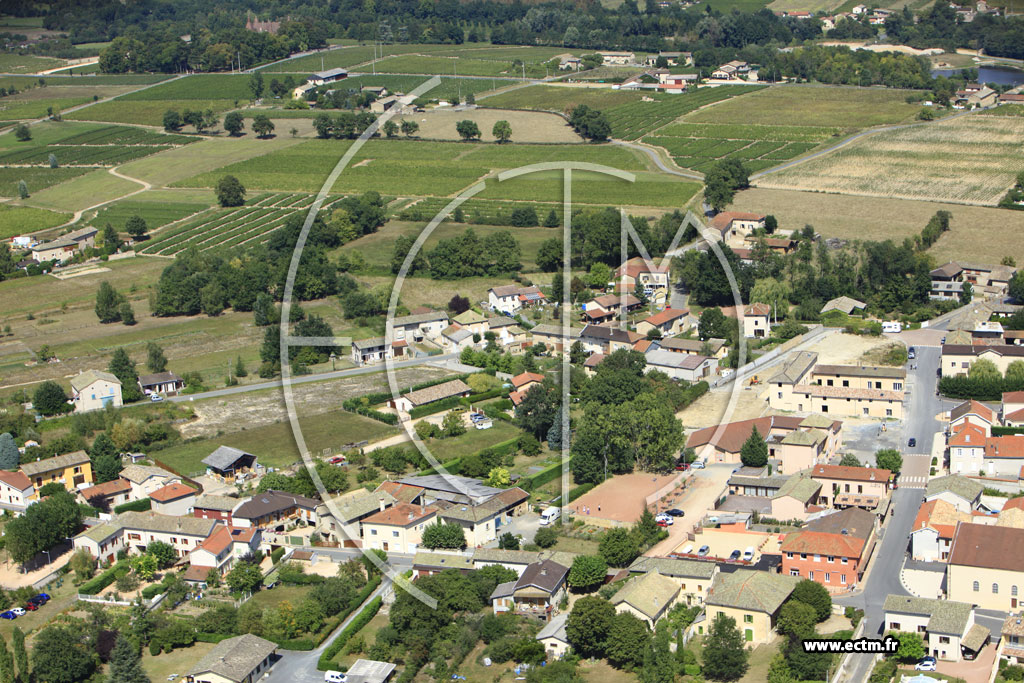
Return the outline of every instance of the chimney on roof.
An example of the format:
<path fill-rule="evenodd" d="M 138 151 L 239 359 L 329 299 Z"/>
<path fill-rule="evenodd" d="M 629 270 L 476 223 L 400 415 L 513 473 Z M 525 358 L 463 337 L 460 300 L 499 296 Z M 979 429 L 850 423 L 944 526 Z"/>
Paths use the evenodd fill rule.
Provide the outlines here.
<path fill-rule="evenodd" d="M 546 576 L 547 574 L 547 568 L 542 566 L 540 570 L 540 575 L 542 576 Z"/>
<path fill-rule="evenodd" d="M 413 511 L 410 511 L 408 514 L 408 520 L 411 521 L 415 518 L 415 515 Z"/>
<path fill-rule="evenodd" d="M 383 512 L 386 508 L 384 496 L 380 496 L 382 497 L 379 497 L 379 511 Z"/>

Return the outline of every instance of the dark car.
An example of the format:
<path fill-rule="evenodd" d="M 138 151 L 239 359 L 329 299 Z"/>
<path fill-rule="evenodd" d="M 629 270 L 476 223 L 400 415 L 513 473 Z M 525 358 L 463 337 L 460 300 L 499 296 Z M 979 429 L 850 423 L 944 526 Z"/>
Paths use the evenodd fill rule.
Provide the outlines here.
<path fill-rule="evenodd" d="M 4 612 L 0 613 L 0 619 L 14 620 L 18 616 L 12 611 L 9 610 Z"/>
<path fill-rule="evenodd" d="M 670 515 L 674 517 L 681 517 L 685 516 L 685 512 L 680 509 L 674 508 L 666 511 L 666 514 Z"/>
<path fill-rule="evenodd" d="M 734 550 L 731 554 L 729 559 L 731 560 L 729 561 L 738 561 L 741 557 L 741 551 L 739 550 Z"/>
<path fill-rule="evenodd" d="M 39 606 L 36 602 L 29 601 L 24 605 L 24 609 L 28 611 L 34 611 L 38 610 Z"/>
<path fill-rule="evenodd" d="M 916 438 L 911 437 L 908 441 L 908 448 L 912 448 L 916 447 Z"/>

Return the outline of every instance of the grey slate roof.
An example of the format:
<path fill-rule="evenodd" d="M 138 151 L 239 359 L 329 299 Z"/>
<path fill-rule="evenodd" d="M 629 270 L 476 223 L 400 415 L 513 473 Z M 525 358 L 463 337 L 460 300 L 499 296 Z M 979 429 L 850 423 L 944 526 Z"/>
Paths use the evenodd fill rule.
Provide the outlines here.
<path fill-rule="evenodd" d="M 236 448 L 222 445 L 200 462 L 216 469 L 227 469 L 239 459 L 245 456 L 255 457 L 254 455 Z"/>
<path fill-rule="evenodd" d="M 949 475 L 929 480 L 926 489 L 926 498 L 941 494 L 948 491 L 968 501 L 974 501 L 984 490 L 983 484 L 972 479 L 958 475 Z"/>
<path fill-rule="evenodd" d="M 121 382 L 117 377 L 110 373 L 97 370 L 87 370 L 72 378 L 70 382 L 73 389 L 80 392 L 93 383 L 99 380 L 103 380 L 120 386 Z"/>
<path fill-rule="evenodd" d="M 241 502 L 240 499 L 230 496 L 207 494 L 201 494 L 194 504 L 195 508 L 207 509 L 228 512 Z"/>
<path fill-rule="evenodd" d="M 448 321 L 449 317 L 446 311 L 433 311 L 431 312 L 407 315 L 394 318 L 392 326 L 396 328 L 411 325 L 417 325 L 428 322 L 433 322 L 441 320 Z"/>
<path fill-rule="evenodd" d="M 30 477 L 43 473 L 87 463 L 91 460 L 85 451 L 76 451 L 74 452 L 37 461 L 28 462 L 21 465 L 21 471 L 26 475 Z"/>
<path fill-rule="evenodd" d="M 260 663 L 277 650 L 277 644 L 251 634 L 246 634 L 224 640 L 216 644 L 189 672 L 188 676 L 197 676 L 204 673 L 212 673 L 239 683 L 247 678 Z"/>
<path fill-rule="evenodd" d="M 712 579 L 717 566 L 712 562 L 703 562 L 694 560 L 650 557 L 640 556 L 630 566 L 628 570 L 632 573 L 656 571 L 665 576 L 704 579 Z"/>
<path fill-rule="evenodd" d="M 119 476 L 126 479 L 136 484 L 140 484 L 150 477 L 176 478 L 177 475 L 158 467 L 132 464 L 125 467 L 121 472 Z"/>
<path fill-rule="evenodd" d="M 943 600 L 894 595 L 890 594 L 886 599 L 884 605 L 884 611 L 889 612 L 929 617 L 927 628 L 928 632 L 961 637 L 965 634 L 972 609 L 971 605 L 965 603 Z"/>
<path fill-rule="evenodd" d="M 732 573 L 719 573 L 706 599 L 707 604 L 762 612 L 773 615 L 789 596 L 800 579 L 796 577 L 745 569 L 740 569 Z"/>
<path fill-rule="evenodd" d="M 811 368 L 817 360 L 817 353 L 805 351 L 800 351 L 786 361 L 781 370 L 774 375 L 769 379 L 769 383 L 797 384 Z"/>

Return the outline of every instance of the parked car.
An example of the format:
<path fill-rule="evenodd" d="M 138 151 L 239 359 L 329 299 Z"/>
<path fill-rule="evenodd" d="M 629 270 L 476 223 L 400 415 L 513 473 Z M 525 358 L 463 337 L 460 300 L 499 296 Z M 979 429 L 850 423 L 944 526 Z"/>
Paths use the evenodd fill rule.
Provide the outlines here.
<path fill-rule="evenodd" d="M 693 463 L 692 464 L 692 468 L 697 469 L 704 469 L 705 465 L 704 461 L 700 460 L 698 460 Z"/>
<path fill-rule="evenodd" d="M 44 593 L 41 593 L 36 595 L 33 599 L 35 599 L 42 600 L 44 603 L 50 600 L 51 598 L 48 594 Z"/>
<path fill-rule="evenodd" d="M 342 464 L 346 463 L 347 459 L 345 456 L 336 456 L 331 458 L 327 462 L 330 464 Z"/>
<path fill-rule="evenodd" d="M 674 520 L 672 516 L 662 514 L 655 517 L 655 522 L 662 526 L 670 526 L 674 524 Z"/>
<path fill-rule="evenodd" d="M 671 526 L 672 522 L 662 519 L 660 520 L 656 520 L 657 527 L 658 526 L 664 528 L 670 526 Z"/>
<path fill-rule="evenodd" d="M 149 396 L 151 397 L 150 398 L 151 402 L 160 402 L 164 400 L 162 396 L 160 394 L 154 393 Z"/>
<path fill-rule="evenodd" d="M 489 420 L 485 421 L 480 421 L 475 423 L 475 428 L 479 430 L 489 429 L 493 426 L 493 422 Z"/>
<path fill-rule="evenodd" d="M 325 683 L 346 683 L 347 679 L 346 675 L 338 671 L 327 671 L 324 675 L 324 679 Z"/>
<path fill-rule="evenodd" d="M 913 448 L 917 446 L 916 438 L 912 437 L 908 439 L 908 448 Z"/>
<path fill-rule="evenodd" d="M 936 670 L 936 658 L 928 656 L 921 659 L 915 666 L 915 670 L 931 672 Z"/>
<path fill-rule="evenodd" d="M 741 557 L 741 551 L 737 549 L 733 551 L 729 557 L 730 561 L 738 561 Z"/>
<path fill-rule="evenodd" d="M 710 549 L 708 545 L 704 545 L 699 548 L 698 552 L 698 556 L 703 557 L 708 555 Z"/>
<path fill-rule="evenodd" d="M 912 360 L 916 358 L 916 352 L 915 347 L 909 347 L 908 352 L 908 360 Z"/>
<path fill-rule="evenodd" d="M 0 613 L 0 619 L 14 620 L 18 616 L 12 611 L 9 610 L 4 612 Z"/>
<path fill-rule="evenodd" d="M 666 514 L 670 515 L 674 517 L 681 517 L 685 516 L 685 511 L 677 508 L 666 510 Z"/>
<path fill-rule="evenodd" d="M 18 616 L 24 616 L 26 612 L 26 610 L 20 607 L 15 607 L 10 610 Z"/>
<path fill-rule="evenodd" d="M 687 471 L 691 466 L 687 463 L 681 461 L 676 464 L 675 469 L 677 471 Z"/>
<path fill-rule="evenodd" d="M 38 610 L 39 606 L 39 605 L 30 601 L 27 601 L 24 607 L 27 611 L 34 611 Z"/>

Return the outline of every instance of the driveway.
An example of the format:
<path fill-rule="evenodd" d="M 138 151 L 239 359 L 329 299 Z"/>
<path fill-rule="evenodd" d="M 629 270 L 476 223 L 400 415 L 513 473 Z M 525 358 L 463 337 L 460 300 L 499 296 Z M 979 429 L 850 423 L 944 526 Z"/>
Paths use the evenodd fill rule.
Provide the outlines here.
<path fill-rule="evenodd" d="M 937 672 L 962 679 L 966 681 L 987 681 L 995 660 L 996 645 L 991 642 L 983 648 L 979 655 L 974 661 L 948 662 L 941 661 L 937 662 Z"/>
<path fill-rule="evenodd" d="M 693 474 L 681 499 L 677 501 L 676 506 L 685 512 L 685 516 L 677 519 L 672 526 L 668 527 L 669 537 L 654 546 L 644 554 L 648 556 L 667 556 L 688 540 L 687 534 L 708 512 L 712 510 L 719 494 L 724 488 L 736 465 L 727 463 L 714 463 L 701 470 L 692 470 Z"/>

